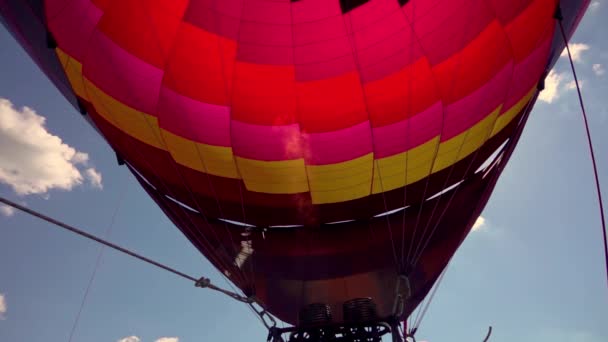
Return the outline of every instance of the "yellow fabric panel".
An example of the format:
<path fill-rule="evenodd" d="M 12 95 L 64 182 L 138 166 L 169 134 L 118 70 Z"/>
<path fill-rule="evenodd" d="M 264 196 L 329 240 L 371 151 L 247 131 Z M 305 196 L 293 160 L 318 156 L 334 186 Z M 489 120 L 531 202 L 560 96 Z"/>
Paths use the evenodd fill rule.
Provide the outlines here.
<path fill-rule="evenodd" d="M 164 141 L 168 150 L 176 162 L 195 170 L 217 176 L 232 178 L 240 178 L 236 166 L 232 150 L 230 147 L 208 145 L 199 143 L 189 140 L 165 130 L 161 129 Z"/>
<path fill-rule="evenodd" d="M 302 158 L 293 160 L 275 161 L 262 161 L 249 159 L 235 156 L 238 169 L 247 189 L 251 191 L 276 194 L 290 194 L 308 192 L 309 190 L 304 161 Z"/>
<path fill-rule="evenodd" d="M 97 112 L 108 121 L 127 134 L 143 142 L 160 149 L 166 150 L 161 137 L 157 118 L 134 109 L 118 101 L 102 91 L 86 78 L 84 78 L 85 89 L 89 95 L 89 99 L 93 104 Z"/>
<path fill-rule="evenodd" d="M 432 162 L 440 137 L 436 137 L 422 144 L 407 151 L 391 156 L 375 160 L 374 171 L 374 177 L 372 191 L 374 194 L 396 189 L 415 182 L 428 176 L 430 173 Z M 406 164 L 407 166 L 407 183 L 406 180 Z"/>
<path fill-rule="evenodd" d="M 526 95 L 513 106 L 504 112 L 500 114 L 496 122 L 496 124 L 492 132 L 491 136 L 495 135 L 507 126 L 520 112 L 526 105 L 530 100 L 534 94 L 536 90 L 536 86 L 534 86 Z"/>
<path fill-rule="evenodd" d="M 486 117 L 466 131 L 448 140 L 441 143 L 433 169 L 433 174 L 450 166 L 464 158 L 482 146 L 488 139 L 496 121 L 497 117 L 501 110 L 502 105 L 500 105 Z"/>
<path fill-rule="evenodd" d="M 312 199 L 313 204 L 332 203 L 350 200 L 360 198 L 370 194 L 372 177 L 373 153 L 370 153 L 361 157 L 340 163 L 324 165 L 307 165 L 307 171 Z"/>
<path fill-rule="evenodd" d="M 86 100 L 89 100 L 88 95 L 85 90 L 85 87 L 83 83 L 82 70 L 82 64 L 75 59 L 71 57 L 61 50 L 60 48 L 55 49 L 58 58 L 61 63 L 67 77 L 71 85 L 73 90 L 77 95 Z"/>

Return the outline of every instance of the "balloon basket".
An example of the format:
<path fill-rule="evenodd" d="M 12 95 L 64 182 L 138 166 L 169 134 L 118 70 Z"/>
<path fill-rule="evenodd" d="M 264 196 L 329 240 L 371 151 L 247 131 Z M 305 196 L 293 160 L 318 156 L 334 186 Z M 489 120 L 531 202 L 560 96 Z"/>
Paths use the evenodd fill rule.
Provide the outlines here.
<path fill-rule="evenodd" d="M 275 327 L 270 329 L 267 341 L 272 342 L 330 342 L 381 342 L 383 336 L 391 336 L 393 342 L 401 342 L 405 341 L 399 329 L 400 325 L 400 321 L 394 318 L 388 318 L 364 322 L 350 323 L 332 323 L 281 328 Z"/>

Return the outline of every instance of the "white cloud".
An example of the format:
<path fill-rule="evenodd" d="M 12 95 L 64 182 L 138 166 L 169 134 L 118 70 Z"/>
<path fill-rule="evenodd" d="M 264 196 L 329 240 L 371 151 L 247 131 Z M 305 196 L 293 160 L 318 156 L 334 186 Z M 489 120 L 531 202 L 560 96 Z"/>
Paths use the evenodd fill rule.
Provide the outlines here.
<path fill-rule="evenodd" d="M 14 208 L 4 204 L 0 204 L 0 214 L 4 216 L 9 217 L 13 216 L 15 214 L 15 210 Z"/>
<path fill-rule="evenodd" d="M 590 46 L 586 44 L 582 43 L 571 43 L 573 44 L 569 44 L 570 51 L 572 56 L 572 60 L 575 62 L 581 62 L 582 60 L 582 53 L 590 49 Z M 567 57 L 568 53 L 566 49 L 564 49 L 561 54 L 560 56 L 563 57 Z"/>
<path fill-rule="evenodd" d="M 560 96 L 560 85 L 564 78 L 564 74 L 555 72 L 555 70 L 551 70 L 545 79 L 545 87 L 543 91 L 539 95 L 538 99 L 547 103 L 551 103 L 555 100 Z"/>
<path fill-rule="evenodd" d="M 85 171 L 85 175 L 87 179 L 88 179 L 91 186 L 98 189 L 102 189 L 103 188 L 102 181 L 102 174 L 93 168 L 87 168 Z"/>
<path fill-rule="evenodd" d="M 480 216 L 479 216 L 475 222 L 472 228 L 472 231 L 478 231 L 484 229 L 486 226 L 486 220 L 484 217 Z"/>
<path fill-rule="evenodd" d="M 0 294 L 0 320 L 1 320 L 5 319 L 5 315 L 7 311 L 7 307 L 5 295 L 1 293 Z"/>
<path fill-rule="evenodd" d="M 83 176 L 79 167 L 87 166 L 89 157 L 86 153 L 79 151 L 63 142 L 61 138 L 48 132 L 45 126 L 45 118 L 39 115 L 33 110 L 27 107 L 16 109 L 9 100 L 0 98 L 0 182 L 9 185 L 18 195 L 39 194 L 45 195 L 51 189 L 71 190 L 75 186 L 83 184 Z M 92 185 L 96 187 L 101 187 L 101 175 L 95 169 L 88 167 L 93 171 L 84 171 Z"/>
<path fill-rule="evenodd" d="M 141 342 L 141 339 L 139 337 L 135 336 L 129 336 L 127 337 L 122 338 L 118 340 L 116 341 L 118 342 Z"/>
<path fill-rule="evenodd" d="M 601 76 L 605 74 L 606 71 L 602 64 L 594 64 L 593 63 L 592 68 L 594 72 L 597 76 Z"/>
<path fill-rule="evenodd" d="M 177 337 L 162 337 L 158 339 L 154 342 L 179 342 L 179 338 Z"/>
<path fill-rule="evenodd" d="M 573 80 L 569 82 L 565 86 L 567 90 L 576 90 L 577 86 L 576 87 L 576 82 Z M 583 80 L 579 81 L 579 86 L 582 90 L 584 82 L 582 81 Z"/>
<path fill-rule="evenodd" d="M 599 0 L 595 0 L 597 1 L 593 1 L 590 5 L 589 8 L 591 11 L 595 11 L 599 8 L 600 4 L 600 1 Z"/>

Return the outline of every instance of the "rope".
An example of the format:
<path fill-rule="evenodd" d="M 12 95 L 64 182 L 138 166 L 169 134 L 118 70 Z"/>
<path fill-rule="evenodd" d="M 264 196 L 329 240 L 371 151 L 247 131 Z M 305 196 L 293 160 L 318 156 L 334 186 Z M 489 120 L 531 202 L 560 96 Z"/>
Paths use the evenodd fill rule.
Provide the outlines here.
<path fill-rule="evenodd" d="M 597 167 L 590 131 L 586 112 L 576 71 L 569 46 L 568 40 L 563 25 L 561 11 L 558 6 L 556 17 L 558 21 L 561 33 L 568 55 L 569 61 L 575 82 L 582 115 L 586 132 L 588 146 L 592 162 L 595 181 L 595 184 L 599 206 L 603 239 L 605 263 L 607 282 L 608 285 L 608 241 L 603 203 Z"/>
<path fill-rule="evenodd" d="M 101 263 L 102 258 L 106 247 L 102 245 L 98 253 L 94 267 L 93 272 L 90 277 L 83 297 L 69 336 L 68 341 L 69 342 L 73 341 L 72 340 L 80 320 L 81 315 L 88 298 L 91 289 Z M 113 213 L 109 225 L 106 229 L 104 233 L 105 237 L 109 237 L 116 220 L 117 215 L 127 193 L 128 187 L 124 187 L 124 189 L 118 200 L 116 208 Z"/>
<path fill-rule="evenodd" d="M 96 242 L 111 248 L 122 253 L 174 274 L 187 280 L 194 282 L 197 287 L 207 288 L 224 294 L 236 300 L 246 303 L 251 303 L 253 300 L 223 289 L 218 287 L 211 283 L 210 279 L 204 277 L 198 278 L 189 275 L 129 250 L 113 243 L 57 220 L 41 213 L 18 204 L 0 196 L 0 203 L 3 203 L 16 209 L 50 223 L 58 227 Z"/>

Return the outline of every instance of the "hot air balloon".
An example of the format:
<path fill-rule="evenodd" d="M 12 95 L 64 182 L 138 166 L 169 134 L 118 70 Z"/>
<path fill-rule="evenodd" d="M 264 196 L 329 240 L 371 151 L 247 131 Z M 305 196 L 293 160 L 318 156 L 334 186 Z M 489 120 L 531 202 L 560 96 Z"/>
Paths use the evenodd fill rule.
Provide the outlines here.
<path fill-rule="evenodd" d="M 388 322 L 391 330 L 422 302 L 476 221 L 516 145 L 546 75 L 565 46 L 556 29 L 558 19 L 571 35 L 590 2 L 585 0 L 297 0 L 286 1 L 248 0 L 0 0 L 1 21 L 63 94 L 100 133 L 163 212 L 206 258 L 248 297 L 276 317 L 297 327 L 291 337 L 314 341 L 319 326 Z"/>

